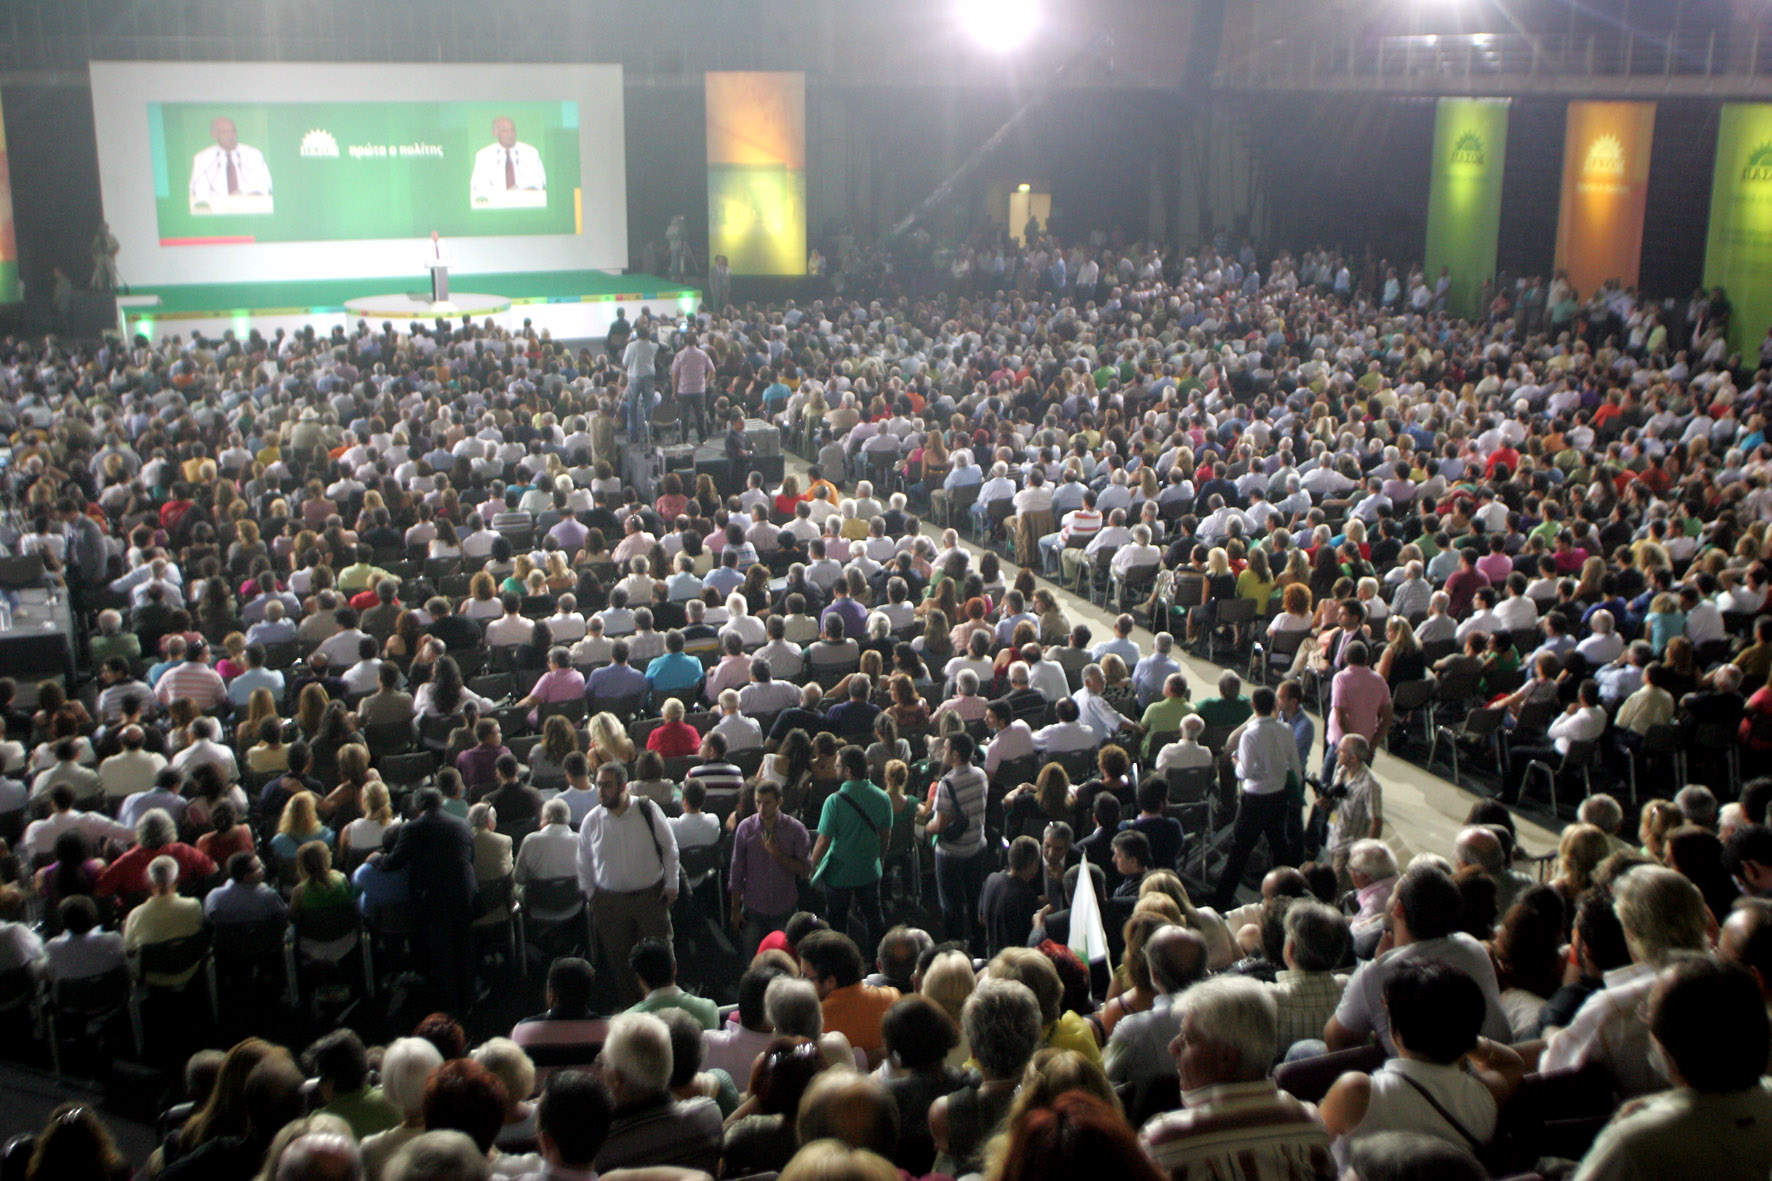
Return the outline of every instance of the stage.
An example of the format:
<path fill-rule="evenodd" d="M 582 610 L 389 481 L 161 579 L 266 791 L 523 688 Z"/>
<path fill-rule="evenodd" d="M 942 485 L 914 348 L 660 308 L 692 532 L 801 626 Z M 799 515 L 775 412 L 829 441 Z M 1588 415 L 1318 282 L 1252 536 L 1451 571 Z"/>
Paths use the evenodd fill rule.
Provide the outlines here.
<path fill-rule="evenodd" d="M 267 336 L 312 325 L 317 332 L 330 333 L 334 327 L 353 328 L 359 320 L 392 323 L 403 332 L 441 316 L 457 320 L 465 316 L 517 330 L 526 320 L 558 339 L 591 339 L 604 337 L 619 305 L 632 320 L 642 307 L 656 314 L 692 314 L 699 306 L 701 291 L 658 276 L 597 271 L 560 271 L 523 274 L 451 274 L 452 310 L 435 310 L 429 299 L 428 275 L 336 280 L 134 287 L 118 300 L 118 326 L 129 338 L 139 334 L 158 344 L 169 338 L 218 337 L 229 330 L 242 337 L 254 329 Z"/>

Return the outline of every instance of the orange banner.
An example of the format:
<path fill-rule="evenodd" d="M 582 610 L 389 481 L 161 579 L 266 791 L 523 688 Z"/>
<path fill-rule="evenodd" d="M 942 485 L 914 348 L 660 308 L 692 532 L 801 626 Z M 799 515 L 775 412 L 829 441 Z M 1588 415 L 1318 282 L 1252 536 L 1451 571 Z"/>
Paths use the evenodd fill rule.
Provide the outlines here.
<path fill-rule="evenodd" d="M 1585 298 L 1608 280 L 1616 279 L 1629 288 L 1638 282 L 1656 104 L 1651 102 L 1580 102 L 1568 105 L 1560 212 L 1555 255 L 1555 268 L 1565 271 L 1580 297 Z"/>

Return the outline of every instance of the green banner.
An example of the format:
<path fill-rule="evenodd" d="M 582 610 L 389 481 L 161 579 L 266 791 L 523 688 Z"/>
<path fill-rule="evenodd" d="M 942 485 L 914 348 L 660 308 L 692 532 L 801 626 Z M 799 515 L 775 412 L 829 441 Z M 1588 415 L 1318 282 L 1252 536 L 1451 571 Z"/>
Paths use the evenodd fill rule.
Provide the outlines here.
<path fill-rule="evenodd" d="M 1724 287 L 1733 307 L 1730 344 L 1751 368 L 1757 363 L 1760 343 L 1772 321 L 1772 103 L 1727 103 L 1721 107 L 1703 281 L 1706 288 Z"/>
<path fill-rule="evenodd" d="M 1426 278 L 1431 288 L 1445 267 L 1450 281 L 1446 308 L 1457 317 L 1478 315 L 1483 285 L 1495 276 L 1509 105 L 1508 99 L 1440 98 L 1437 103 L 1424 260 Z"/>
<path fill-rule="evenodd" d="M 17 254 L 10 182 L 9 159 L 6 146 L 3 116 L 0 116 L 0 304 L 18 303 L 22 298 L 17 261 Z"/>
<path fill-rule="evenodd" d="M 161 245 L 414 238 L 436 231 L 445 236 L 572 234 L 580 227 L 579 104 L 570 101 L 474 102 L 153 103 L 147 112 Z"/>

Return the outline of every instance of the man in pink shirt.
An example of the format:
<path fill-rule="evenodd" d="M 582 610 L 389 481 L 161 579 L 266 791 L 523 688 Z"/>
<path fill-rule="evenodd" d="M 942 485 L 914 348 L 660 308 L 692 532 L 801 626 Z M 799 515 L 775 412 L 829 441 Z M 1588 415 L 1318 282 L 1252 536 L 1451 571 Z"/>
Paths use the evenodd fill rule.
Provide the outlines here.
<path fill-rule="evenodd" d="M 1346 645 L 1345 666 L 1331 682 L 1331 702 L 1325 737 L 1325 764 L 1322 778 L 1326 785 L 1333 776 L 1338 745 L 1343 734 L 1359 734 L 1367 740 L 1373 750 L 1377 750 L 1393 718 L 1390 690 L 1384 678 L 1371 669 L 1369 651 L 1365 643 L 1357 641 Z"/>
<path fill-rule="evenodd" d="M 1514 569 L 1513 560 L 1505 553 L 1505 538 L 1500 535 L 1492 535 L 1489 540 L 1489 552 L 1480 558 L 1475 568 L 1486 577 L 1491 585 L 1498 586 L 1504 585 Z"/>
<path fill-rule="evenodd" d="M 702 442 L 708 438 L 707 392 L 709 382 L 715 371 L 715 366 L 709 355 L 698 346 L 696 335 L 692 332 L 685 335 L 682 346 L 673 358 L 670 371 L 676 398 L 680 401 L 685 431 L 692 415 Z"/>

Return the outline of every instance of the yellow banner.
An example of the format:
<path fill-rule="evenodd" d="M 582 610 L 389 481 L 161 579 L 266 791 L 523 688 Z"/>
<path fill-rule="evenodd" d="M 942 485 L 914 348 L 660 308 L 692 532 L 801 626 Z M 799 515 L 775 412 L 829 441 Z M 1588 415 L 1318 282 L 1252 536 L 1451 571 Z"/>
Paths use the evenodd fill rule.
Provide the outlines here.
<path fill-rule="evenodd" d="M 1585 298 L 1608 280 L 1616 279 L 1629 288 L 1638 282 L 1656 104 L 1651 102 L 1578 102 L 1568 105 L 1560 211 L 1554 266 L 1566 272 L 1580 297 Z"/>
<path fill-rule="evenodd" d="M 705 74 L 710 255 L 727 257 L 734 275 L 803 275 L 806 267 L 805 156 L 805 75 L 797 72 L 710 72 Z"/>

